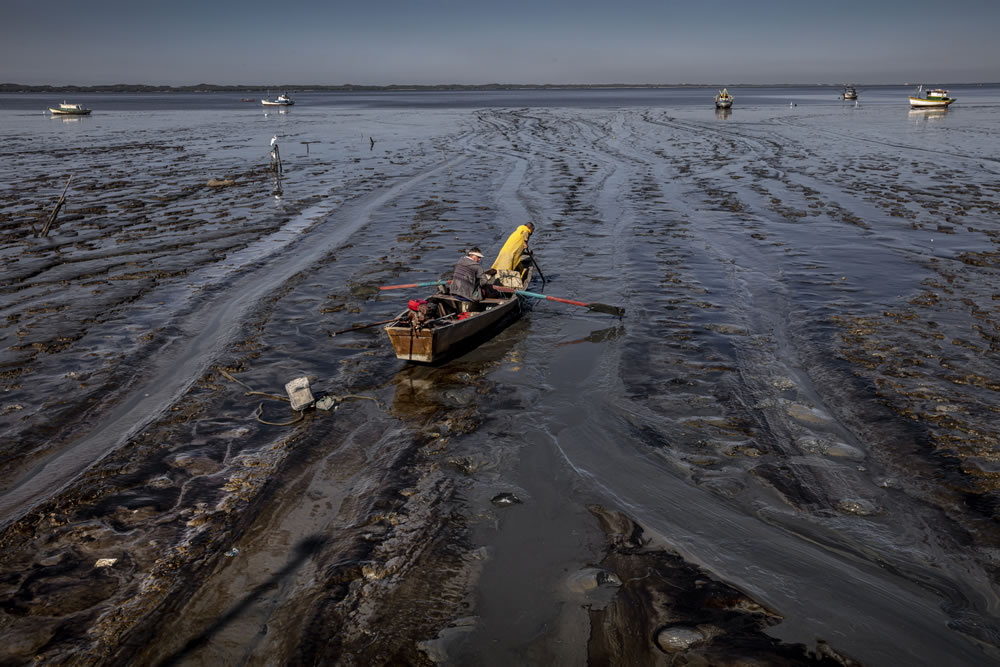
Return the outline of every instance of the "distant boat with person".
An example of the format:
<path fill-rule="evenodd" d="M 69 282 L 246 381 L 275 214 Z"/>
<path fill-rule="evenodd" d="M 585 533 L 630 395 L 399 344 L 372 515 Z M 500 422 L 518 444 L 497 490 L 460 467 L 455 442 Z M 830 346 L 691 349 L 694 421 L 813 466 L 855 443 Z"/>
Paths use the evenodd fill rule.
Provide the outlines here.
<path fill-rule="evenodd" d="M 80 104 L 72 104 L 64 101 L 57 107 L 50 107 L 49 110 L 53 115 L 72 115 L 76 116 L 83 115 L 87 115 L 91 113 L 91 109 L 87 108 Z"/>
<path fill-rule="evenodd" d="M 858 100 L 858 93 L 855 87 L 848 86 L 843 89 L 842 100 Z"/>
<path fill-rule="evenodd" d="M 928 90 L 921 98 L 920 94 L 922 89 L 922 84 L 918 89 L 917 96 L 910 96 L 909 100 L 911 108 L 946 108 L 958 99 L 949 97 L 949 91 L 942 89 L 934 89 Z"/>
<path fill-rule="evenodd" d="M 715 105 L 717 109 L 727 109 L 731 108 L 734 100 L 733 96 L 724 88 L 723 90 L 719 91 L 715 98 Z"/>
<path fill-rule="evenodd" d="M 272 100 L 262 99 L 261 103 L 266 106 L 289 106 L 294 105 L 294 102 L 286 92 L 278 96 L 276 99 Z"/>

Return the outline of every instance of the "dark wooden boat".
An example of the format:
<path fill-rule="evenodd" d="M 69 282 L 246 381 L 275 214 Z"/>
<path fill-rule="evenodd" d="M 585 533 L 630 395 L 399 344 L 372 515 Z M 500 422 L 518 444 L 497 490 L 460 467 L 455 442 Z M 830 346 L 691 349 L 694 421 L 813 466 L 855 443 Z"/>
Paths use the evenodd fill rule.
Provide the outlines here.
<path fill-rule="evenodd" d="M 494 298 L 485 298 L 478 302 L 463 301 L 449 294 L 435 293 L 425 298 L 427 305 L 423 314 L 409 308 L 400 313 L 396 319 L 385 328 L 398 358 L 403 360 L 430 364 L 441 361 L 468 349 L 500 332 L 533 306 L 533 300 L 516 294 L 500 295 Z M 522 289 L 531 281 L 531 268 L 525 268 Z"/>

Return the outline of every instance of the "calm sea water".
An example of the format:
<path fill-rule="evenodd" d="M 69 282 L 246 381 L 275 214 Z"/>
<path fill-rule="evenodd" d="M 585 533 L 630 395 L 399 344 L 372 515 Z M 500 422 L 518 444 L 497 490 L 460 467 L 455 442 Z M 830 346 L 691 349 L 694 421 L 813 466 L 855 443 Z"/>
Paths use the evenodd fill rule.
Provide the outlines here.
<path fill-rule="evenodd" d="M 706 87 L 651 88 L 599 90 L 594 89 L 556 90 L 373 92 L 296 92 L 291 95 L 296 103 L 294 110 L 309 107 L 355 109 L 410 108 L 466 109 L 470 108 L 551 107 L 586 108 L 711 106 L 718 89 Z M 143 111 L 197 109 L 244 111 L 249 109 L 260 110 L 260 99 L 274 99 L 282 90 L 272 90 L 253 93 L 191 93 L 183 92 L 162 94 L 94 93 L 69 95 L 74 103 L 80 103 L 99 111 Z M 826 86 L 802 87 L 741 87 L 727 88 L 735 98 L 736 108 L 764 106 L 811 105 L 830 105 L 845 104 L 839 99 L 842 89 Z M 68 98 L 64 93 L 45 94 L 0 94 L 0 111 L 42 111 Z M 897 105 L 916 92 L 916 85 L 859 87 L 859 104 L 878 104 Z M 1000 104 L 1000 87 L 993 85 L 961 85 L 932 84 L 923 88 L 944 86 L 964 104 Z M 253 98 L 255 103 L 241 102 L 241 98 Z"/>

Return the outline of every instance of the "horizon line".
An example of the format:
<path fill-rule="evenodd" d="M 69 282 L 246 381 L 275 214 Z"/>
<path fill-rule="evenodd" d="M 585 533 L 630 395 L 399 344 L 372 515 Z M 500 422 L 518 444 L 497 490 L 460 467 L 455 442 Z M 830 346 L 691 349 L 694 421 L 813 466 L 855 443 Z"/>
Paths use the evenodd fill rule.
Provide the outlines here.
<path fill-rule="evenodd" d="M 276 89 L 303 91 L 314 90 L 347 90 L 356 89 L 379 90 L 422 89 L 456 89 L 479 90 L 520 88 L 537 89 L 549 88 L 572 89 L 605 88 L 666 88 L 699 87 L 857 87 L 932 85 L 972 85 L 979 86 L 1000 85 L 1000 82 L 983 82 L 973 81 L 924 84 L 918 82 L 872 83 L 867 84 L 822 82 L 802 83 L 618 83 L 495 83 L 464 84 L 454 83 L 422 84 L 418 83 L 398 84 L 217 84 L 204 83 L 176 85 L 143 83 L 64 84 L 42 84 L 0 83 L 0 92 L 26 92 L 32 89 L 45 90 L 59 90 L 80 89 L 87 90 L 133 88 L 167 90 L 194 90 L 209 89 L 250 91 Z"/>

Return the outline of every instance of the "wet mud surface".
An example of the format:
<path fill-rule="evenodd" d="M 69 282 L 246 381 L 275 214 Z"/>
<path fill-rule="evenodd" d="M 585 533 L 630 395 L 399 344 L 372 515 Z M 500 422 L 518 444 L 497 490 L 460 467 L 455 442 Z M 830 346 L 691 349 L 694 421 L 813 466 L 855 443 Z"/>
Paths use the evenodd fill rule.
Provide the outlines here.
<path fill-rule="evenodd" d="M 0 383 L 0 662 L 106 664 L 946 664 L 995 664 L 1000 658 L 997 509 L 1000 456 L 998 344 L 1000 196 L 996 106 L 980 105 L 934 114 L 834 105 L 805 109 L 762 107 L 718 115 L 700 108 L 296 109 L 287 114 L 184 112 L 104 114 L 74 122 L 6 114 L 0 125 L 9 152 L 0 189 Z M 433 368 L 396 361 L 380 326 L 331 337 L 330 332 L 388 319 L 420 293 L 377 286 L 438 279 L 473 244 L 493 255 L 513 228 L 531 218 L 547 294 L 626 307 L 624 320 L 549 301 L 468 354 Z M 334 397 L 335 409 L 294 414 L 283 400 L 286 381 L 310 376 L 314 395 Z M 71 174 L 66 202 L 47 238 L 36 237 Z M 269 138 L 278 136 L 284 171 L 279 180 L 269 168 Z"/>

